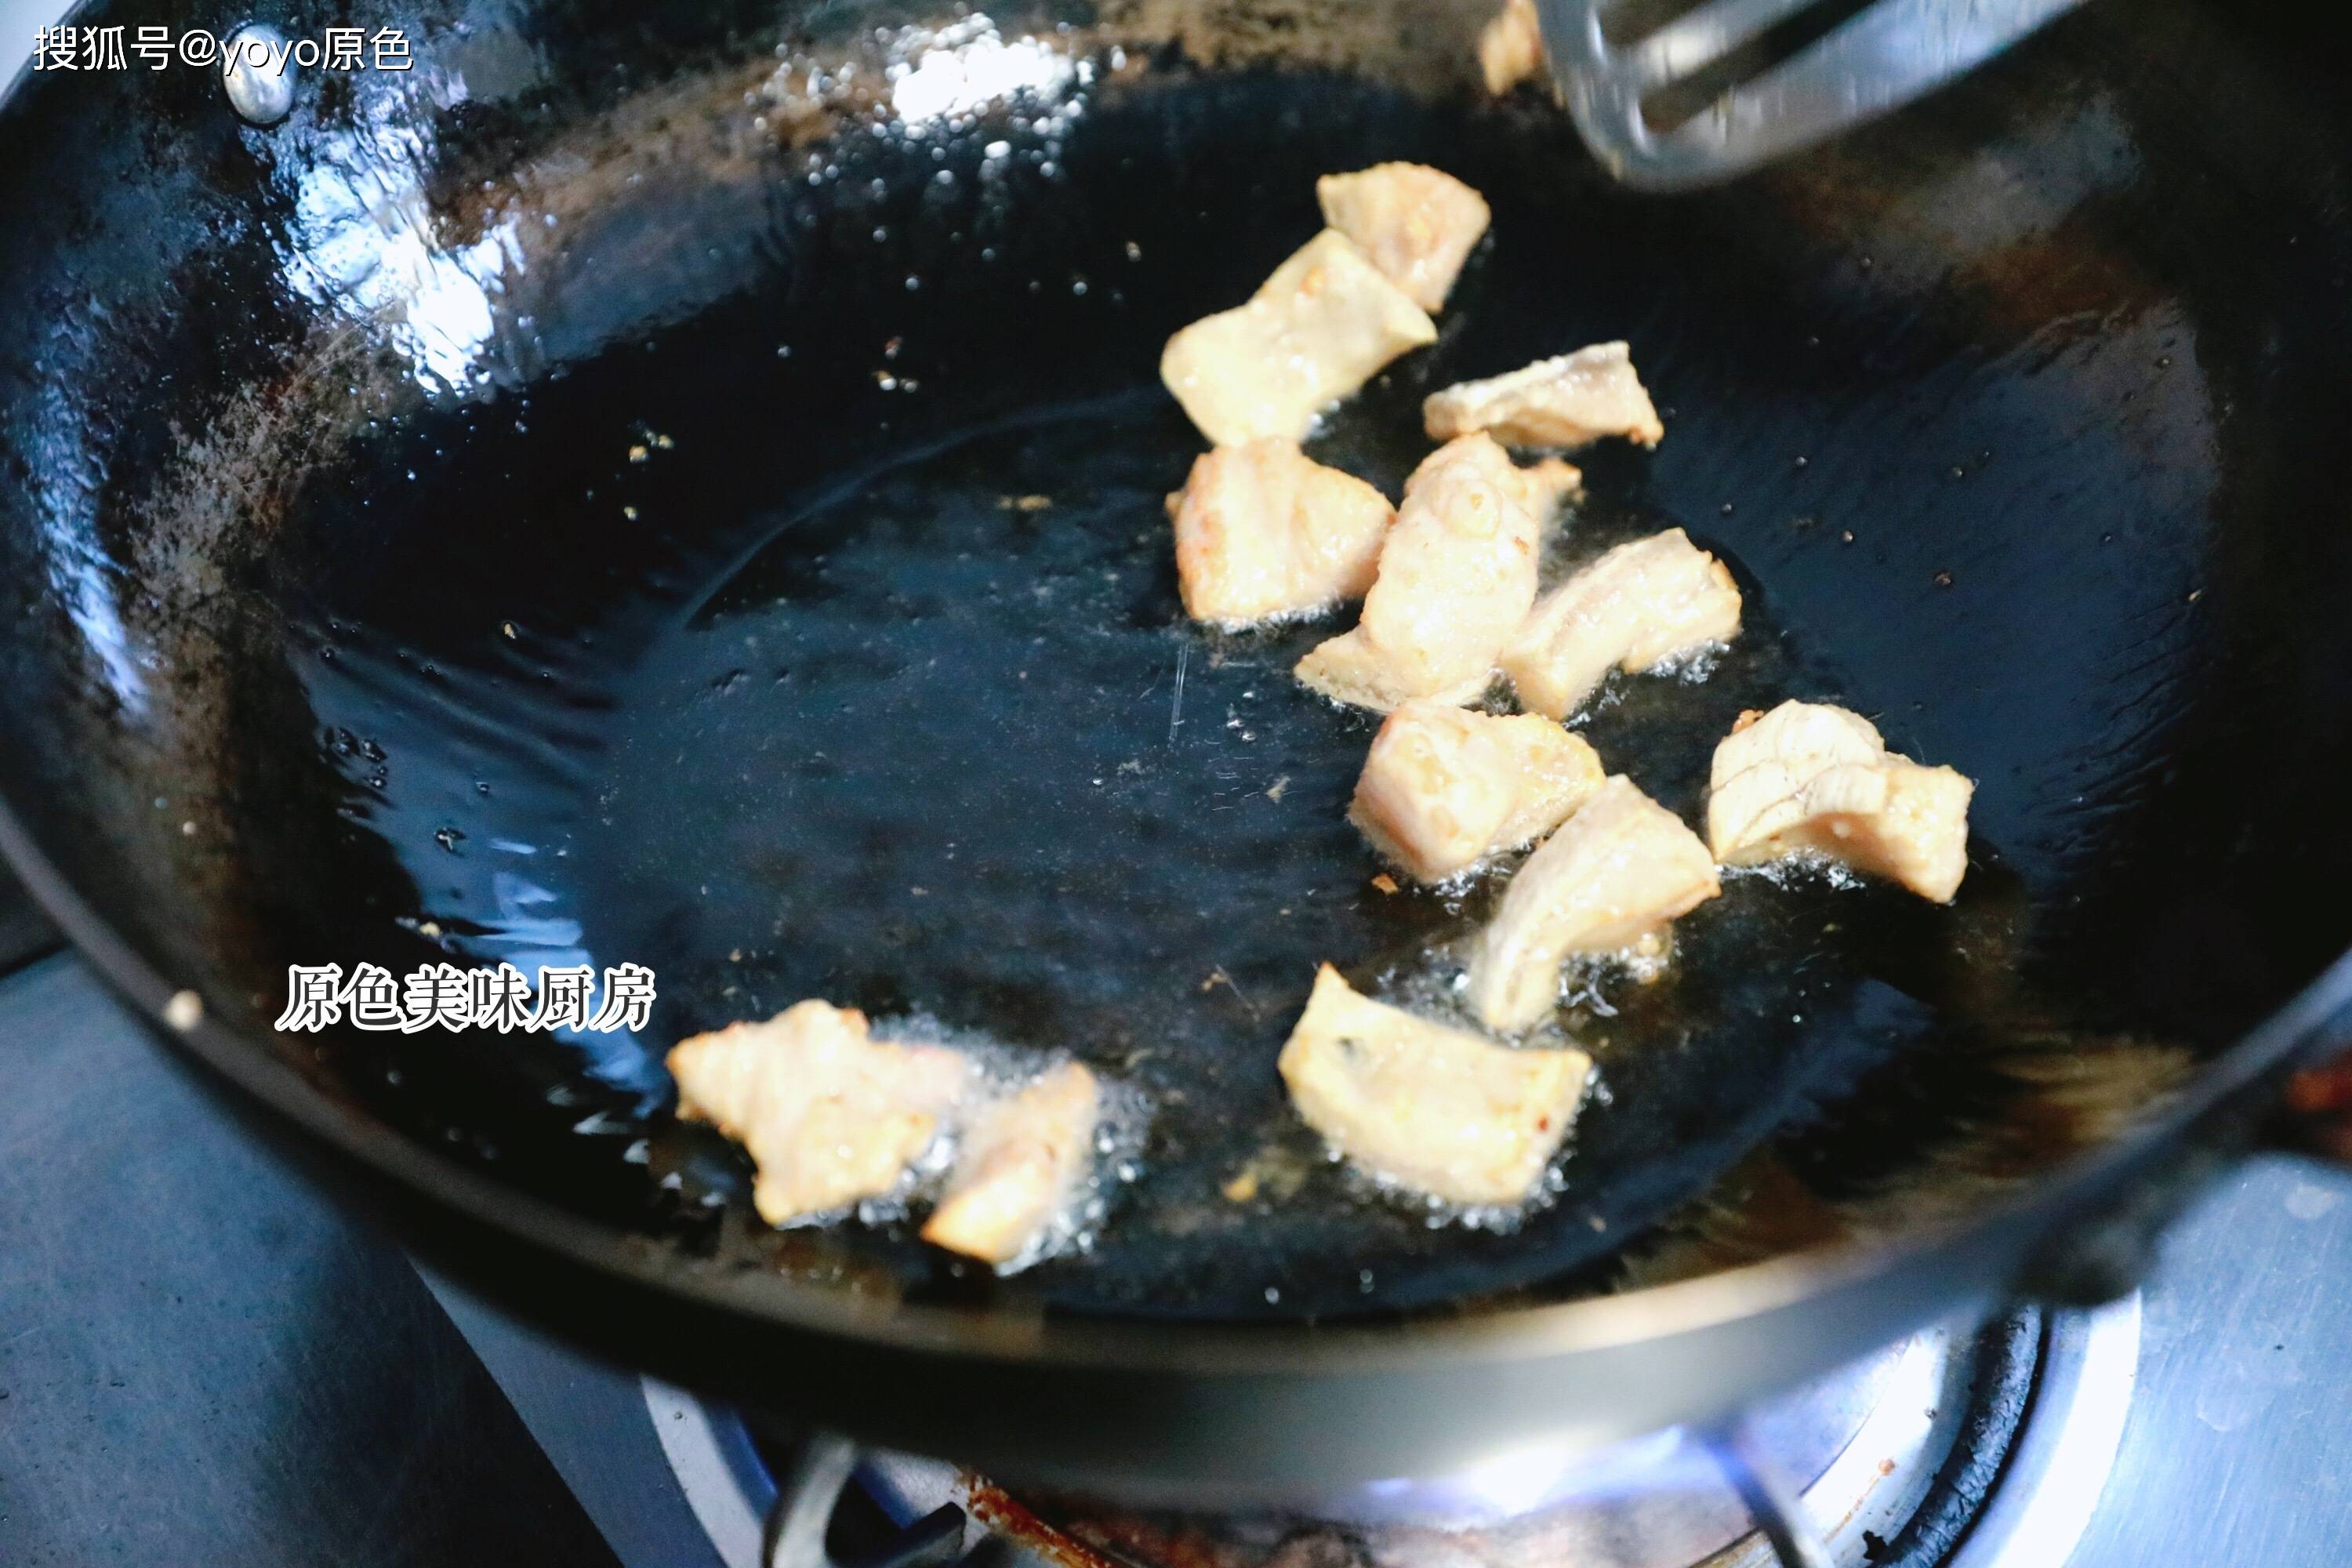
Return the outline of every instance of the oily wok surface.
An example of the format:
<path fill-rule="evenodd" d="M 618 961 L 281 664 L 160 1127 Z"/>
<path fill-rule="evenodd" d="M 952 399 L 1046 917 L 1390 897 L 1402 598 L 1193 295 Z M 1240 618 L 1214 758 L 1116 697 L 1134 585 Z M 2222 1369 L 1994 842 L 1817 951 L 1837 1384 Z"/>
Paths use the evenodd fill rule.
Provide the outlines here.
<path fill-rule="evenodd" d="M 717 10 L 635 29 L 593 10 L 414 16 L 433 48 L 415 80 L 334 82 L 276 132 L 242 130 L 187 82 L 142 84 L 172 174 L 87 138 L 113 89 L 33 85 L 8 107 L 19 228 L 0 241 L 0 295 L 39 322 L 8 351 L 0 404 L 13 743 L 0 778 L 27 833 L 131 944 L 360 1119 L 587 1217 L 679 1268 L 889 1299 L 1195 1319 L 1322 1318 L 1580 1295 L 1967 1215 L 2124 1130 L 2344 950 L 2352 917 L 2308 898 L 2352 858 L 2327 817 L 2347 759 L 2346 552 L 2321 391 L 2343 348 L 2336 228 L 2277 216 L 2261 118 L 2224 146 L 2177 81 L 2137 74 L 2086 17 L 1958 91 L 1792 168 L 1711 195 L 1647 200 L 1608 190 L 1538 99 L 1491 104 L 1416 61 L 1398 16 L 1139 9 L 1073 16 L 808 13 L 783 27 Z M 1496 215 L 1426 351 L 1393 365 L 1308 448 L 1393 492 L 1420 456 L 1426 390 L 1621 335 L 1667 415 L 1658 451 L 1598 450 L 1549 571 L 1674 523 L 1731 563 L 1748 604 L 1743 636 L 1701 681 L 1622 679 L 1583 728 L 1610 766 L 1695 820 L 1710 750 L 1741 710 L 1802 695 L 1864 711 L 1900 750 L 1977 778 L 1970 876 L 1949 910 L 1885 889 L 1743 876 L 1682 925 L 1664 979 L 1606 982 L 1562 1015 L 1602 1076 L 1547 1201 L 1511 1226 L 1465 1226 L 1329 1164 L 1286 1107 L 1272 1059 L 1324 959 L 1367 989 L 1434 1008 L 1501 879 L 1457 894 L 1374 887 L 1381 867 L 1341 815 L 1374 722 L 1297 689 L 1288 665 L 1344 620 L 1243 637 L 1182 620 L 1160 503 L 1202 445 L 1154 377 L 1167 333 L 1244 295 L 1315 227 L 1313 177 L 1391 157 L 1434 163 L 1485 191 Z M 750 1216 L 740 1156 L 672 1117 L 659 1054 L 677 1037 L 815 996 L 988 1043 L 1005 1064 L 1078 1056 L 1140 1101 L 1095 1247 L 1003 1282 L 950 1264 L 891 1223 L 776 1234 Z M 663 997 L 642 1036 L 269 1036 L 288 963 L 646 963 Z M 93 145 L 117 184 L 67 180 Z"/>

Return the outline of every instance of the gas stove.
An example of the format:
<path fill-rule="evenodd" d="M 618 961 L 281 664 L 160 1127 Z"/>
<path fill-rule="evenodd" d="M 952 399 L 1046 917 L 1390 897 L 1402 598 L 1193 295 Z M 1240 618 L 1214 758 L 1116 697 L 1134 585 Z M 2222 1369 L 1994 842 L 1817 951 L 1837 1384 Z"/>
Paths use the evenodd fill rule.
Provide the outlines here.
<path fill-rule="evenodd" d="M 560 1350 L 506 1323 L 443 1281 L 436 1290 L 559 1464 L 610 1462 L 613 1426 L 650 1426 L 654 1443 L 635 1446 L 650 1474 L 635 1486 L 672 1486 L 707 1544 L 696 1563 L 911 1568 L 984 1552 L 992 1563 L 1043 1568 L 1738 1568 L 1882 1564 L 1894 1568 L 2054 1568 L 2068 1562 L 2099 1515 L 2138 1390 L 2147 1306 L 2138 1296 L 2094 1313 L 2021 1312 L 1972 1332 L 1932 1329 L 1767 1406 L 1724 1433 L 1668 1430 L 1596 1456 L 1517 1452 L 1453 1478 L 1387 1480 L 1295 1510 L 1244 1515 L 1125 1510 L 1046 1491 L 1007 1489 L 942 1461 L 859 1448 L 838 1438 L 761 1423 L 651 1380 L 583 1383 Z M 681 1560 L 648 1551 L 646 1563 Z"/>
<path fill-rule="evenodd" d="M 256 1154 L 227 1116 L 145 1039 L 75 961 L 0 900 L 14 972 L 0 981 L 0 1037 L 9 1041 L 10 1094 L 0 1124 L 13 1192 L 0 1215 L 0 1563 L 467 1563 L 551 1561 L 652 1568 L 1771 1568 L 1778 1563 L 1906 1568 L 2316 1568 L 2352 1561 L 2352 1436 L 2340 1418 L 2352 1382 L 2352 1175 L 2267 1159 L 2230 1176 L 2176 1235 L 2143 1293 L 2095 1313 L 2022 1312 L 1982 1329 L 1932 1329 L 1717 1431 L 1668 1430 L 1596 1457 L 1515 1452 L 1456 1477 L 1392 1479 L 1283 1514 L 1140 1513 L 995 1483 L 948 1464 L 775 1426 L 577 1355 L 433 1279 Z"/>

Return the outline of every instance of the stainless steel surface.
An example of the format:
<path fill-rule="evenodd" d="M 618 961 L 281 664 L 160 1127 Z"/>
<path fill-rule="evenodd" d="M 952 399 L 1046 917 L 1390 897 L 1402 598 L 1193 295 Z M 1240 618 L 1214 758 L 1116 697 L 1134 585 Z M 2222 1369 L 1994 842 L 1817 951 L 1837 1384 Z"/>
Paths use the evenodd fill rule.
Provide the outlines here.
<path fill-rule="evenodd" d="M 766 1524 L 773 1513 L 779 1494 L 773 1477 L 755 1454 L 740 1425 L 713 1419 L 712 1408 L 681 1389 L 646 1378 L 641 1385 L 644 1402 L 683 1496 L 711 1545 L 729 1568 L 758 1568 L 767 1549 Z"/>
<path fill-rule="evenodd" d="M 1601 1568 L 1604 1559 L 1616 1563 L 1614 1542 L 1640 1539 L 1643 1556 L 1615 1568 L 1648 1568 L 1650 1559 L 1677 1568 L 1738 1540 L 1749 1528 L 1747 1511 L 1722 1475 L 1714 1443 L 1705 1435 L 1677 1428 L 1649 1435 L 1601 1455 L 1539 1446 L 1497 1456 L 1486 1465 L 1451 1476 L 1391 1480 L 1324 1498 L 1306 1510 L 1339 1524 L 1370 1528 L 1401 1524 L 1471 1528 L 1498 1526 L 1542 1514 L 1585 1515 L 1591 1527 L 1549 1537 L 1548 1546 Z M 1861 1360 L 1822 1382 L 1771 1401 L 1748 1419 L 1757 1443 L 1801 1491 L 1816 1485 L 1898 1392 L 1947 1382 L 1954 1354 L 1951 1336 L 1937 1330 Z M 1838 1500 L 1835 1513 L 1852 1509 L 1854 1497 Z"/>
<path fill-rule="evenodd" d="M 1857 1562 L 1866 1556 L 1870 1537 L 1893 1538 L 1911 1517 L 1936 1479 L 1937 1468 L 1960 1439 L 1968 1405 L 1966 1388 L 1976 1370 L 1968 1358 L 1953 1355 L 1949 1336 L 1938 1331 L 1921 1336 L 1899 1364 L 1865 1425 L 1824 1474 L 1803 1493 L 1804 1521 L 1833 1562 Z M 1724 1568 L 1771 1568 L 1776 1557 L 1771 1544 L 1751 1533 L 1716 1560 Z"/>
<path fill-rule="evenodd" d="M 1832 1568 L 1829 1551 L 1813 1526 L 1798 1487 L 1782 1469 L 1780 1459 L 1761 1437 L 1752 1421 L 1740 1420 L 1719 1438 L 1716 1446 L 1726 1473 L 1747 1507 L 1773 1558 L 1784 1568 Z"/>
<path fill-rule="evenodd" d="M 2129 1505 L 2097 1509 L 2084 1530 L 2074 1568 L 2201 1568 L 2230 1563 L 2289 1568 L 2352 1563 L 2352 1173 L 2273 1157 L 2234 1173 L 2167 1247 L 2147 1294 L 2138 1390 L 2125 1423 L 2108 1495 Z"/>
<path fill-rule="evenodd" d="M 1930 1331 L 1819 1389 L 1780 1401 L 1748 1423 L 1742 1448 L 1675 1430 L 1594 1462 L 1538 1452 L 1443 1481 L 1392 1482 L 1332 1501 L 1313 1525 L 1292 1514 L 1181 1521 L 1172 1525 L 1185 1562 L 1288 1562 L 1310 1540 L 1363 1568 L 1553 1568 L 1569 1562 L 1580 1568 L 1865 1568 L 1906 1541 L 1905 1563 L 1932 1561 L 1957 1568 L 2058 1568 L 2100 1500 L 2133 1390 L 2141 1310 L 2136 1297 L 2098 1312 L 2023 1323 L 2022 1339 L 2035 1345 L 2026 1435 L 2011 1443 L 2015 1405 L 1978 1397 L 1996 1383 L 1994 1342 Z M 824 1531 L 850 1483 L 903 1528 L 894 1552 L 915 1552 L 960 1529 L 967 1550 L 986 1542 L 999 1568 L 1057 1568 L 1058 1556 L 1019 1533 L 994 1539 L 958 1511 L 969 1490 L 958 1466 L 900 1454 L 862 1453 L 829 1436 L 807 1438 L 781 1461 L 782 1477 L 743 1461 L 753 1445 L 731 1414 L 647 1380 L 645 1401 L 680 1488 L 727 1568 L 824 1565 Z M 1972 1498 L 1957 1510 L 1966 1535 L 1958 1555 L 1905 1529 L 1930 1494 L 1967 1487 L 1953 1478 L 1977 1458 L 2008 1477 L 1980 1511 Z M 1792 1464 L 1813 1481 L 1801 1489 L 1784 1479 Z M 1137 1545 L 1126 1553 L 1148 1563 L 1163 1560 Z"/>
<path fill-rule="evenodd" d="M 1942 1561 L 1945 1568 L 2182 1568 L 2259 1563 L 2265 1568 L 2328 1568 L 2352 1558 L 2352 1483 L 2338 1413 L 2352 1397 L 2352 1295 L 2338 1285 L 2352 1273 L 2352 1174 L 2271 1157 L 2226 1182 L 2174 1236 L 2144 1297 L 2049 1322 L 2033 1400 L 2013 1447 L 1998 1459 L 1998 1484 Z M 607 1403 L 562 1410 L 527 1396 L 516 1402 L 554 1452 L 600 1445 L 633 1455 L 631 1518 L 642 1521 L 655 1497 L 688 1521 L 689 1541 L 634 1539 L 619 1554 L 629 1568 L 698 1561 L 760 1568 L 760 1524 L 777 1497 L 737 1423 L 675 1389 L 643 1384 L 632 1389 L 643 1431 L 660 1430 L 661 1441 L 637 1444 Z M 1839 1568 L 1877 1563 L 1938 1477 L 1936 1456 L 1952 1456 L 1967 1439 L 1959 1389 L 1967 1371 L 1935 1331 L 1889 1363 L 1865 1423 L 1804 1496 L 1805 1511 Z M 856 1479 L 889 1517 L 908 1523 L 957 1493 L 958 1471 L 933 1460 L 866 1454 Z M 1771 1548 L 1752 1533 L 1710 1561 L 1709 1568 L 1769 1568 Z M 539 1342 L 548 1363 L 525 1379 L 562 1384 L 565 1352 Z M 1499 1506 L 1514 1500 L 1509 1475 L 1485 1478 Z M 1043 1555 L 1013 1547 L 1014 1568 L 1046 1568 Z M 504 1380 L 516 1370 L 495 1351 L 485 1357 Z"/>
<path fill-rule="evenodd" d="M 1776 27 L 1801 23 L 1807 13 L 1835 8 L 1821 0 L 1708 0 L 1631 39 L 1612 39 L 1610 19 L 1631 9 L 1626 0 L 1536 0 L 1554 77 L 1586 143 L 1606 169 L 1629 185 L 1664 190 L 1713 184 L 1824 140 L 1910 101 L 1966 73 L 2077 5 L 2082 0 L 1880 0 L 1791 55 L 1748 61 L 1741 52 L 1763 44 Z M 1659 98 L 1694 88 L 1718 89 L 1706 107 L 1680 122 L 1661 128 L 1650 118 Z"/>
<path fill-rule="evenodd" d="M 2062 1401 L 2039 1400 L 2006 1459 L 2000 1483 L 1972 1523 L 1960 1559 L 1967 1568 L 2058 1568 L 2071 1560 L 2084 1529 L 2109 1497 L 2117 1450 L 2138 1387 L 2143 1321 L 2143 1299 L 2136 1296 L 2093 1314 L 2055 1319 L 2045 1344 L 2043 1386 L 2063 1385 L 2071 1394 Z M 2123 1513 L 2139 1506 L 2135 1493 L 2118 1490 L 2109 1512 Z"/>
<path fill-rule="evenodd" d="M 2137 1385 L 2143 1304 L 2138 1295 L 2095 1311 L 2051 1317 L 2044 1327 L 2031 1406 L 2007 1453 L 1981 1456 L 1994 1464 L 2000 1479 L 1944 1562 L 1951 1568 L 2058 1568 L 2068 1562 L 2084 1525 L 2101 1506 L 2128 1509 L 2128 1500 L 2107 1490 L 2123 1423 Z M 1806 1492 L 1805 1515 L 1823 1543 L 1826 1563 L 1854 1568 L 1883 1561 L 1886 1553 L 1874 1543 L 1896 1540 L 1933 1487 L 1950 1487 L 1952 1461 L 1971 1456 L 1962 1390 L 1948 1370 L 1942 1387 L 1917 1384 L 1890 1391 L 1874 1423 L 1840 1458 L 1840 1469 Z M 1773 1547 L 1758 1536 L 1706 1568 L 1773 1568 Z M 1842 1500 L 1862 1492 L 1861 1506 L 1846 1509 Z M 1934 1468 L 1916 1462 L 1922 1454 L 1934 1457 Z"/>
<path fill-rule="evenodd" d="M 250 1567 L 333 1563 L 346 1568 L 476 1568 L 554 1562 L 591 1568 L 614 1560 L 490 1379 L 394 1248 L 296 1182 L 115 1005 L 75 959 L 58 954 L 0 981 L 0 1564 Z"/>
<path fill-rule="evenodd" d="M 730 1551 L 737 1542 L 691 1503 L 679 1480 L 695 1470 L 671 1445 L 690 1438 L 682 1427 L 692 1413 L 676 1402 L 651 1412 L 638 1376 L 602 1365 L 493 1310 L 440 1277 L 425 1272 L 425 1282 L 500 1387 L 612 1552 L 625 1565 L 658 1564 L 665 1568 L 740 1568 L 756 1563 L 760 1518 L 750 1517 L 739 1556 Z M 747 1482 L 773 1490 L 747 1451 L 723 1457 L 711 1447 L 708 1465 L 736 1464 Z M 719 1496 L 723 1489 L 707 1487 L 703 1495 Z"/>
<path fill-rule="evenodd" d="M 763 1568 L 832 1568 L 824 1547 L 827 1529 L 845 1488 L 855 1474 L 859 1458 L 856 1445 L 836 1436 L 821 1434 L 811 1437 L 796 1453 L 790 1467 L 778 1478 L 778 1501 L 770 1515 L 762 1557 Z"/>

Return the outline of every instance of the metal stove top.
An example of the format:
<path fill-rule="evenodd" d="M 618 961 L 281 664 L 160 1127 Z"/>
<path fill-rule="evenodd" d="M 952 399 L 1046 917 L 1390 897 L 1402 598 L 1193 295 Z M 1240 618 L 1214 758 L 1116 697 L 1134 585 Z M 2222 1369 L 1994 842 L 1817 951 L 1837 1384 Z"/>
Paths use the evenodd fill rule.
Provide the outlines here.
<path fill-rule="evenodd" d="M 668 1568 L 941 1563 L 965 1549 L 998 1568 L 1087 1562 L 1089 1541 L 1148 1558 L 1172 1541 L 1187 1568 L 1744 1568 L 1775 1560 L 1748 1522 L 1760 1479 L 1823 1563 L 1921 1568 L 2329 1568 L 2352 1560 L 2352 1174 L 2267 1159 L 2230 1176 L 2177 1234 L 2143 1296 L 2098 1314 L 2021 1318 L 1982 1335 L 1926 1334 L 1752 1420 L 1742 1436 L 1663 1434 L 1600 1487 L 1592 1470 L 1517 1455 L 1475 1476 L 1335 1500 L 1330 1521 L 1139 1519 L 974 1487 L 953 1467 L 747 1426 L 726 1411 L 573 1355 L 434 1281 L 429 1294 L 401 1255 L 274 1169 L 52 941 L 0 899 L 0 1026 L 9 1092 L 0 1100 L 0 1153 L 10 1174 L 0 1211 L 0 1563 L 464 1564 L 541 1562 Z"/>
<path fill-rule="evenodd" d="M 1746 1430 L 1755 1464 L 1802 1467 L 1783 1504 L 1801 1542 L 1771 1542 L 1755 1529 L 1740 1459 L 1706 1434 L 1671 1431 L 1626 1447 L 1601 1462 L 1510 1455 L 1444 1483 L 1391 1482 L 1300 1514 L 1194 1517 L 1138 1514 L 1032 1493 L 1014 1496 L 950 1464 L 753 1426 L 685 1393 L 624 1374 L 583 1381 L 568 1356 L 442 1284 L 436 1289 L 564 1469 L 603 1468 L 606 1479 L 583 1483 L 583 1500 L 610 1484 L 611 1433 L 631 1433 L 643 1477 L 627 1489 L 635 1496 L 666 1479 L 701 1537 L 690 1560 L 670 1555 L 668 1542 L 621 1551 L 625 1563 L 691 1562 L 702 1567 L 897 1565 L 943 1561 L 983 1548 L 994 1568 L 1765 1568 L 1788 1559 L 1886 1568 L 2060 1568 L 2113 1501 L 2105 1488 L 2124 1449 L 2148 1321 L 2138 1297 L 2095 1313 L 2044 1317 L 2035 1312 L 1956 1335 L 1934 1330 L 1759 1413 Z M 638 1533 L 635 1519 L 598 1516 L 609 1530 Z"/>

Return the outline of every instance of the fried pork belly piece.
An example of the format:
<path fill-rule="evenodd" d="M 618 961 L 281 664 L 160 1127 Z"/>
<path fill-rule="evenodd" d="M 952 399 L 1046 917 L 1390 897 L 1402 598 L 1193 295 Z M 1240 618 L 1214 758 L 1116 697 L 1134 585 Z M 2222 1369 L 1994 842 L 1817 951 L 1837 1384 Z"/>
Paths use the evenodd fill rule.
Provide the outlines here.
<path fill-rule="evenodd" d="M 948 1048 L 873 1039 L 864 1014 L 809 999 L 762 1023 L 741 1023 L 681 1041 L 668 1053 L 667 1067 L 678 1085 L 680 1116 L 710 1122 L 747 1149 L 757 1166 L 753 1206 L 772 1225 L 827 1214 L 890 1191 L 929 1142 L 966 1087 L 970 1068 L 963 1056 Z"/>
<path fill-rule="evenodd" d="M 1419 700 L 1402 705 L 1388 717 L 1372 742 L 1354 795 L 1350 816 L 1376 848 L 1422 881 L 1437 882 L 1492 855 L 1522 847 L 1553 829 L 1603 782 L 1603 770 L 1592 746 L 1552 720 L 1534 715 L 1496 716 Z"/>
<path fill-rule="evenodd" d="M 1021 1259 L 1075 1194 L 1091 1162 L 1100 1101 L 1097 1079 L 1085 1066 L 1073 1062 L 1054 1068 L 1020 1091 L 991 1104 L 975 1118 L 963 1141 L 943 1196 L 920 1232 L 924 1239 L 947 1249 L 1001 1265 Z"/>
<path fill-rule="evenodd" d="M 1232 627 L 1318 608 L 1363 595 L 1372 583 L 1380 549 L 1395 512 L 1385 498 L 1363 480 L 1311 461 L 1288 439 L 1269 437 L 1240 446 L 1217 447 L 1197 458 L 1183 489 L 1169 498 L 1181 591 L 1187 612 L 1198 620 Z"/>
<path fill-rule="evenodd" d="M 1547 56 L 1533 0 L 1507 0 L 1501 10 L 1482 27 L 1475 49 L 1485 85 L 1489 94 L 1499 97 L 1545 69 Z"/>
<path fill-rule="evenodd" d="M 1299 1115 L 1351 1162 L 1377 1176 L 1463 1205 L 1512 1205 L 1530 1196 L 1577 1116 L 1590 1074 L 1590 1058 L 1573 1049 L 1514 1049 L 1367 999 L 1326 963 L 1279 1059 L 1280 1070 Z"/>
<path fill-rule="evenodd" d="M 1721 890 L 1714 858 L 1695 833 L 1622 775 L 1612 775 L 1521 866 L 1509 883 L 1497 913 L 1481 936 L 1471 965 L 1468 990 L 1472 1009 L 1484 1024 L 1497 1030 L 1520 1030 L 1538 1023 L 1554 1009 L 1561 963 L 1572 954 L 1610 954 L 1632 947 Z"/>
<path fill-rule="evenodd" d="M 1328 228 L 1281 264 L 1246 304 L 1195 321 L 1172 335 L 1162 354 L 1161 380 L 1212 444 L 1230 447 L 1269 436 L 1301 441 L 1321 409 L 1352 394 L 1397 355 L 1435 341 L 1436 331 L 1429 317 L 1345 236 Z"/>
<path fill-rule="evenodd" d="M 1612 665 L 1633 674 L 1735 637 L 1738 631 L 1741 598 L 1727 569 L 1678 528 L 1617 546 L 1596 559 L 1543 598 L 1510 639 L 1499 659 L 1524 708 L 1559 719 L 1570 715 L 1600 687 Z"/>
<path fill-rule="evenodd" d="M 1656 410 L 1632 365 L 1628 343 L 1614 342 L 1589 346 L 1494 378 L 1460 384 L 1429 395 L 1423 402 L 1424 428 L 1431 438 L 1444 440 L 1483 429 L 1506 445 L 1521 448 L 1577 448 L 1606 436 L 1621 436 L 1646 447 L 1655 447 L 1664 435 Z"/>
<path fill-rule="evenodd" d="M 1541 521 L 1550 519 L 1566 501 L 1581 496 L 1583 489 L 1581 469 L 1557 457 L 1545 457 L 1535 463 L 1517 469 L 1528 505 Z"/>
<path fill-rule="evenodd" d="M 1354 241 L 1379 269 L 1431 315 L 1441 310 L 1466 258 L 1490 224 L 1491 213 L 1479 192 L 1441 171 L 1417 163 L 1391 162 L 1350 174 L 1324 175 L 1317 181 L 1317 195 L 1327 225 Z"/>
<path fill-rule="evenodd" d="M 1357 626 L 1316 647 L 1294 671 L 1306 685 L 1337 700 L 1385 711 L 1415 698 L 1461 704 L 1477 697 L 1490 682 L 1497 656 L 1533 603 L 1541 523 L 1528 504 L 1528 484 L 1503 449 L 1481 434 L 1450 443 L 1426 458 L 1409 479 Z"/>
<path fill-rule="evenodd" d="M 1933 901 L 1949 902 L 1966 873 L 1969 806 L 1974 783 L 1949 766 L 1926 766 L 1887 751 L 1874 725 L 1843 708 L 1790 700 L 1760 716 L 1751 713 L 1716 748 L 1706 826 L 1716 858 L 1728 865 L 1757 863 L 1803 851 L 1817 852 L 1869 874 L 1889 879 Z"/>

